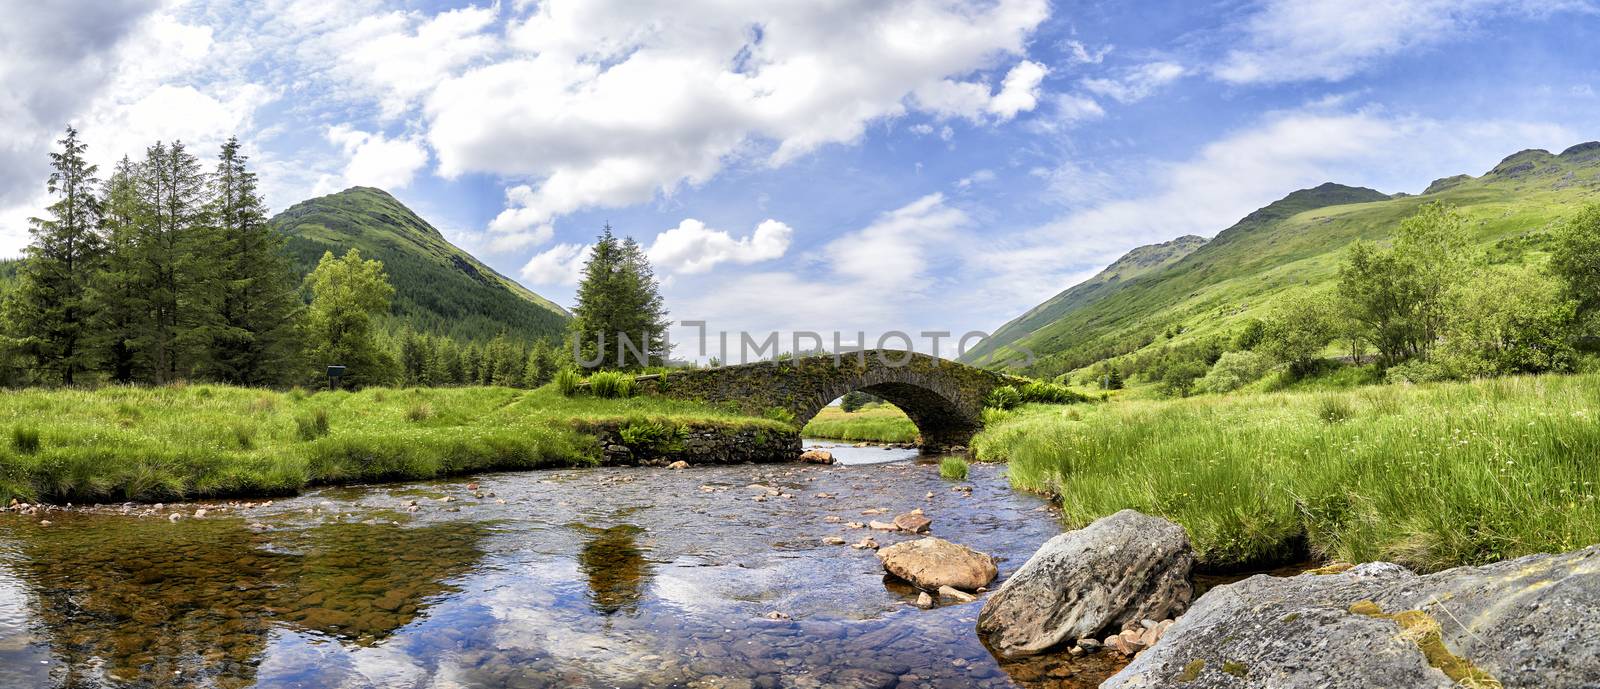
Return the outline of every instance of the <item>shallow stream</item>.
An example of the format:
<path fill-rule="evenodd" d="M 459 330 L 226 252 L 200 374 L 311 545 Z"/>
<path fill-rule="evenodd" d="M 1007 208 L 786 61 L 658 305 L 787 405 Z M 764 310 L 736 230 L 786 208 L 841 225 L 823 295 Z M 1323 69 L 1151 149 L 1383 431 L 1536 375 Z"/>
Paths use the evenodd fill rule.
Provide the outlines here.
<path fill-rule="evenodd" d="M 0 687 L 657 687 L 1095 687 L 1108 671 L 1100 659 L 1070 662 L 1064 654 L 1013 664 L 998 663 L 973 632 L 979 603 L 918 610 L 915 589 L 886 580 L 873 551 L 823 543 L 831 535 L 854 543 L 869 535 L 885 545 L 907 537 L 846 527 L 921 507 L 933 521 L 932 534 L 996 555 L 1004 578 L 1061 527 L 1044 499 L 1010 490 L 1000 467 L 974 464 L 967 482 L 946 481 L 915 451 L 849 447 L 818 441 L 839 456 L 841 464 L 595 469 L 496 474 L 449 481 L 326 489 L 263 506 L 226 509 L 170 521 L 171 507 L 152 516 L 52 513 L 47 518 L 0 515 Z"/>

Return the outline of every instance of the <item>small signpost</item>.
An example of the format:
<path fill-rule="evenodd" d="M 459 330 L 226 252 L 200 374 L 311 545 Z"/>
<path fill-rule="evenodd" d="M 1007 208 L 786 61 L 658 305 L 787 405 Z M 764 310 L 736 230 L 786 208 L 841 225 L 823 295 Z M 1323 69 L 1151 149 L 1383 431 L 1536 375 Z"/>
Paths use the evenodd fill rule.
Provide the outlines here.
<path fill-rule="evenodd" d="M 329 386 L 329 390 L 333 390 L 338 389 L 341 379 L 345 372 L 346 367 L 342 365 L 330 365 L 326 367 Z"/>

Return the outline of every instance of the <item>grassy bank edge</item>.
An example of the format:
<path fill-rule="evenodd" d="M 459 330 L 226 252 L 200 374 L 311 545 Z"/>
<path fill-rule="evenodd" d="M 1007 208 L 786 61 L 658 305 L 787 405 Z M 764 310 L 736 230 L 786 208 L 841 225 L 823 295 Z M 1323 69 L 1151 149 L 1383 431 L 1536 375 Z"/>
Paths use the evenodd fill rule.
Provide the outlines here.
<path fill-rule="evenodd" d="M 602 459 L 596 437 L 583 430 L 606 425 L 658 434 L 684 428 L 753 428 L 793 431 L 782 423 L 687 402 L 650 397 L 606 400 L 563 396 L 549 387 L 531 391 L 502 388 L 379 389 L 309 393 L 205 385 L 13 391 L 0 398 L 0 502 L 146 502 L 294 494 L 311 486 L 425 479 L 487 471 L 593 466 Z"/>
<path fill-rule="evenodd" d="M 1055 497 L 1069 526 L 1077 527 L 1126 507 L 1169 518 L 1186 527 L 1204 564 L 1225 569 L 1286 562 L 1307 556 L 1354 561 L 1391 560 L 1424 571 L 1496 561 L 1532 553 L 1568 551 L 1600 542 L 1600 461 L 1600 423 L 1600 375 L 1527 377 L 1417 386 L 1378 386 L 1341 391 L 1236 395 L 1164 401 L 1138 400 L 1064 408 L 1028 406 L 993 420 L 973 441 L 977 459 L 1006 462 L 1013 486 Z"/>
<path fill-rule="evenodd" d="M 899 408 L 886 404 L 870 404 L 856 411 L 847 413 L 835 406 L 826 407 L 800 431 L 804 437 L 859 442 L 906 443 L 917 441 L 920 434 L 914 423 Z"/>

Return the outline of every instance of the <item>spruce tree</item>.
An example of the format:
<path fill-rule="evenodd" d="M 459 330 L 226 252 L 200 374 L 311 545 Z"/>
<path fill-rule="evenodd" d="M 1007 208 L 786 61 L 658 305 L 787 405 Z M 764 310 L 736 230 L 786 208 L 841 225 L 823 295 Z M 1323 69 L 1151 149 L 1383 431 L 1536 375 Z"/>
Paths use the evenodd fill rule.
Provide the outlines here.
<path fill-rule="evenodd" d="M 205 232 L 205 182 L 198 159 L 188 153 L 180 141 L 168 146 L 158 142 L 147 150 L 139 193 L 150 212 L 139 233 L 137 270 L 142 291 L 139 297 L 145 322 L 133 346 L 146 363 L 153 382 L 166 383 L 188 375 L 190 367 L 189 354 L 213 333 L 212 296 L 196 288 L 206 282 L 205 243 L 212 233 Z"/>
<path fill-rule="evenodd" d="M 642 247 L 630 237 L 619 241 L 608 224 L 597 239 L 592 249 L 577 291 L 577 302 L 569 328 L 569 345 L 584 369 L 634 369 L 661 363 L 665 355 L 666 314 L 655 277 Z M 619 344 L 625 337 L 632 347 Z"/>
<path fill-rule="evenodd" d="M 69 126 L 60 142 L 63 150 L 51 154 L 53 171 L 47 181 L 48 192 L 60 198 L 47 208 L 49 219 L 32 218 L 29 232 L 32 239 L 20 270 L 19 285 L 7 303 L 7 322 L 12 330 L 10 342 L 33 363 L 39 373 L 68 386 L 93 362 L 88 340 L 92 303 L 88 296 L 91 279 L 101 259 L 103 244 L 98 233 L 102 212 L 97 192 L 97 167 L 87 162 L 83 156 L 86 146 L 79 141 L 77 131 Z"/>
<path fill-rule="evenodd" d="M 92 281 L 91 295 L 96 307 L 91 340 L 101 368 L 111 380 L 120 383 L 129 383 L 149 375 L 135 345 L 145 324 L 146 316 L 142 309 L 144 288 L 141 282 L 139 234 L 149 219 L 150 209 L 140 196 L 142 169 L 124 155 L 106 185 L 102 231 L 106 248 L 101 268 Z"/>
<path fill-rule="evenodd" d="M 284 237 L 269 227 L 264 203 L 258 192 L 257 174 L 250 170 L 237 138 L 230 138 L 222 147 L 210 187 L 211 198 L 205 216 L 211 226 L 194 228 L 192 233 L 196 262 L 191 272 L 197 277 L 192 301 L 196 312 L 189 321 L 200 329 L 190 337 L 204 343 L 202 369 L 207 377 L 244 385 L 266 385 L 284 380 L 295 350 L 295 325 L 301 305 L 296 292 L 293 273 L 283 249 Z"/>

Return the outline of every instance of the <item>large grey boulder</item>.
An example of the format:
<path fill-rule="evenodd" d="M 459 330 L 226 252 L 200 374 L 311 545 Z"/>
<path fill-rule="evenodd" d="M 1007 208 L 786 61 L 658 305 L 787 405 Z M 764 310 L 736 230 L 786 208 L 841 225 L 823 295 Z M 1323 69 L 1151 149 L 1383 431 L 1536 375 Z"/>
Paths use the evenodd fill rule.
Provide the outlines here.
<path fill-rule="evenodd" d="M 1101 686 L 1105 689 L 1131 689 L 1153 687 L 1311 689 L 1497 687 L 1552 689 L 1600 687 L 1600 545 L 1561 555 L 1537 555 L 1481 567 L 1463 567 L 1420 577 L 1390 563 L 1365 564 L 1342 573 L 1281 578 L 1258 576 L 1208 591 L 1165 635 L 1162 640 Z"/>
<path fill-rule="evenodd" d="M 1163 620 L 1183 613 L 1193 596 L 1190 576 L 1195 558 L 1186 533 L 1180 525 L 1125 509 L 1077 530 L 1050 539 L 986 601 L 978 618 L 978 632 L 986 634 L 991 647 L 1008 657 L 1036 654 L 1067 641 L 1119 632 L 1144 620 Z"/>

